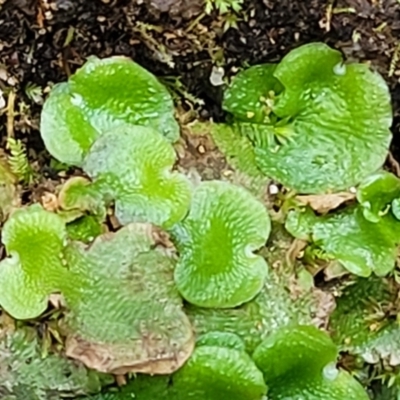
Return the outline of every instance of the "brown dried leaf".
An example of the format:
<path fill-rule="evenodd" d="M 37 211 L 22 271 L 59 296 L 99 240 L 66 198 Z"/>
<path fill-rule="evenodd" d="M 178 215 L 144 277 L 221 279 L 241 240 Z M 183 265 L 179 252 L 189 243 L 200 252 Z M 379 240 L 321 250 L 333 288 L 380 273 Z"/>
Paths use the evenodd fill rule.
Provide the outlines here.
<path fill-rule="evenodd" d="M 65 306 L 65 302 L 63 296 L 59 293 L 52 293 L 49 297 L 49 302 L 54 308 L 59 309 L 60 309 Z"/>
<path fill-rule="evenodd" d="M 310 206 L 313 210 L 321 214 L 325 214 L 332 210 L 336 209 L 341 205 L 347 202 L 354 200 L 356 197 L 354 193 L 346 192 L 341 192 L 337 193 L 320 195 L 302 195 L 296 196 L 296 199 L 302 203 L 302 204 Z"/>
<path fill-rule="evenodd" d="M 149 338 L 143 343 L 144 349 L 147 356 L 133 361 L 131 355 L 127 355 L 126 346 L 120 346 L 116 344 L 109 344 L 90 342 L 84 340 L 76 336 L 70 336 L 66 342 L 66 355 L 82 362 L 88 367 L 104 373 L 111 373 L 117 375 L 122 375 L 131 372 L 135 373 L 154 374 L 160 375 L 169 374 L 179 369 L 185 363 L 192 353 L 194 349 L 194 336 L 187 341 L 184 346 L 180 347 L 179 351 L 173 352 L 166 348 L 162 355 L 159 351 L 159 341 L 157 337 Z"/>
<path fill-rule="evenodd" d="M 332 260 L 324 270 L 325 280 L 328 281 L 335 279 L 337 279 L 349 274 L 350 272 L 342 266 L 342 264 L 336 260 Z"/>
<path fill-rule="evenodd" d="M 58 210 L 59 206 L 58 200 L 56 195 L 54 193 L 46 192 L 41 196 L 41 202 L 43 206 L 44 209 L 51 212 L 55 212 Z"/>
<path fill-rule="evenodd" d="M 286 261 L 288 265 L 293 265 L 296 260 L 301 254 L 302 252 L 306 247 L 308 243 L 306 241 L 299 239 L 294 239 L 289 248 L 286 254 Z"/>

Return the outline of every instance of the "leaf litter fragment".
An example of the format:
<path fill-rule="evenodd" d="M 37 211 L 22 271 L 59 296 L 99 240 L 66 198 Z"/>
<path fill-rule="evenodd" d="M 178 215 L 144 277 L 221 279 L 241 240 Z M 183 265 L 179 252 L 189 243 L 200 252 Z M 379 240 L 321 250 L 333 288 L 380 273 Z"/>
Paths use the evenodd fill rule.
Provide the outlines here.
<path fill-rule="evenodd" d="M 297 200 L 304 205 L 309 206 L 315 211 L 320 214 L 325 214 L 331 211 L 336 209 L 340 206 L 355 199 L 355 194 L 348 192 L 340 192 L 338 193 L 327 194 L 321 195 L 302 195 L 296 196 Z"/>

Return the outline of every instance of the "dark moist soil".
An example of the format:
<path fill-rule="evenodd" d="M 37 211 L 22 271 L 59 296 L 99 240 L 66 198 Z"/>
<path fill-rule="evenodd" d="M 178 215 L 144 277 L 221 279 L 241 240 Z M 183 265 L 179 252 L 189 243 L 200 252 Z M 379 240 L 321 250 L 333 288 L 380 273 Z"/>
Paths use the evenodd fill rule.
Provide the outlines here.
<path fill-rule="evenodd" d="M 368 62 L 384 76 L 390 86 L 393 100 L 394 115 L 392 152 L 396 160 L 400 160 L 400 138 L 398 134 L 400 123 L 400 2 L 396 0 L 247 0 L 241 13 L 221 17 L 216 13 L 204 16 L 202 1 L 191 0 L 0 0 L 0 87 L 6 100 L 10 91 L 16 91 L 15 116 L 11 134 L 27 143 L 30 160 L 39 165 L 40 172 L 49 172 L 49 157 L 44 151 L 38 130 L 41 102 L 40 89 L 46 95 L 52 84 L 65 80 L 91 55 L 102 57 L 122 54 L 130 57 L 158 76 L 175 83 L 174 87 L 183 101 L 184 110 L 193 107 L 199 116 L 220 121 L 225 118 L 220 106 L 223 87 L 212 86 L 209 79 L 213 66 L 222 66 L 228 76 L 234 74 L 238 67 L 260 63 L 278 61 L 292 48 L 313 41 L 322 41 L 342 51 L 347 59 Z M 4 142 L 6 135 L 7 113 L 3 110 L 0 120 L 0 134 Z M 32 85 L 40 92 L 35 102 L 26 95 Z M 228 28 L 227 21 L 236 26 Z"/>

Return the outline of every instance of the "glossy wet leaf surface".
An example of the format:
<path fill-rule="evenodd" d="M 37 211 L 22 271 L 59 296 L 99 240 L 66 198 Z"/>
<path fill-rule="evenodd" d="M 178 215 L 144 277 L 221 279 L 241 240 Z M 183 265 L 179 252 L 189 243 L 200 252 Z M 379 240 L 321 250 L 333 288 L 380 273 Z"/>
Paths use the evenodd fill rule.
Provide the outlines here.
<path fill-rule="evenodd" d="M 319 330 L 313 326 L 302 325 L 298 326 L 295 325 L 282 328 L 264 340 L 256 349 L 253 354 L 254 360 L 263 373 L 267 384 L 280 379 L 285 375 L 289 376 L 293 374 L 299 379 L 306 379 L 321 372 L 326 365 L 336 361 L 338 350 L 327 334 Z"/>
<path fill-rule="evenodd" d="M 177 242 L 180 257 L 175 270 L 175 281 L 182 296 L 190 303 L 204 307 L 233 307 L 249 301 L 259 293 L 267 276 L 267 264 L 263 258 L 252 253 L 265 244 L 270 232 L 270 220 L 267 212 L 262 203 L 258 202 L 251 194 L 244 189 L 225 182 L 211 181 L 200 184 L 194 192 L 190 210 L 188 215 L 182 223 L 174 227 L 173 234 Z"/>
<path fill-rule="evenodd" d="M 67 164 L 80 166 L 92 143 L 104 133 L 123 124 L 149 126 L 174 142 L 179 136 L 179 127 L 174 118 L 174 111 L 172 99 L 166 88 L 149 72 L 128 58 L 122 57 L 113 57 L 102 59 L 91 57 L 67 82 L 56 85 L 44 105 L 41 120 L 41 134 L 47 149 L 56 159 Z"/>
<path fill-rule="evenodd" d="M 132 222 L 150 222 L 165 227 L 169 227 L 183 218 L 188 211 L 191 195 L 191 189 L 188 180 L 182 175 L 177 172 L 170 172 L 176 159 L 176 154 L 171 144 L 163 137 L 156 132 L 148 128 L 138 126 L 134 127 L 125 126 L 105 134 L 96 141 L 84 163 L 84 169 L 95 182 L 95 185 L 105 198 L 115 199 L 115 215 L 121 224 L 126 224 Z"/>
<path fill-rule="evenodd" d="M 264 375 L 265 380 L 269 388 L 268 397 L 272 400 L 304 399 L 311 400 L 339 400 L 343 399 L 356 400 L 367 400 L 368 396 L 360 384 L 346 373 L 336 370 L 335 363 L 338 352 L 336 347 L 327 334 L 312 326 L 298 325 L 300 326 L 290 326 L 281 329 L 266 339 L 258 346 L 253 355 L 253 359 Z"/>
<path fill-rule="evenodd" d="M 386 280 L 375 278 L 358 278 L 351 286 L 347 287 L 336 301 L 337 306 L 330 319 L 330 328 L 333 333 L 332 337 L 342 350 L 355 355 L 360 355 L 367 363 L 376 363 L 385 358 L 391 365 L 400 365 L 400 329 L 394 317 L 389 317 L 390 311 L 390 305 L 394 303 L 396 298 L 395 286 Z"/>
<path fill-rule="evenodd" d="M 358 382 L 350 375 L 347 372 L 341 371 L 335 379 L 318 378 L 314 380 L 307 381 L 300 384 L 296 381 L 292 383 L 285 380 L 278 386 L 272 387 L 269 393 L 269 400 L 292 400 L 296 399 L 315 400 L 370 400 L 368 395 L 359 382 Z"/>
<path fill-rule="evenodd" d="M 365 218 L 372 222 L 377 222 L 390 211 L 392 201 L 400 197 L 400 179 L 388 172 L 384 171 L 381 171 L 366 178 L 357 189 L 357 199 L 363 208 L 363 213 Z"/>
<path fill-rule="evenodd" d="M 279 63 L 273 73 L 274 77 L 283 85 L 284 89 L 275 99 L 270 100 L 272 112 L 277 119 L 253 125 L 256 162 L 263 173 L 290 188 L 303 193 L 322 193 L 333 191 L 347 190 L 381 167 L 385 160 L 391 138 L 390 128 L 392 117 L 388 87 L 382 77 L 361 64 L 343 64 L 341 53 L 321 43 L 312 43 L 293 50 Z M 235 98 L 229 96 L 229 111 L 239 110 L 237 121 L 250 120 L 243 117 L 248 106 L 247 97 L 262 88 L 261 84 L 252 89 L 243 84 L 243 91 L 235 91 Z M 259 122 L 259 115 L 264 114 L 260 106 L 249 114 Z M 235 108 L 231 103 L 235 101 Z"/>
<path fill-rule="evenodd" d="M 242 350 L 227 347 L 207 345 L 203 345 L 196 348 L 192 356 L 182 369 L 177 372 L 173 377 L 173 389 L 177 394 L 177 399 L 210 400 L 219 400 L 222 392 L 228 398 L 234 400 L 259 400 L 266 392 L 266 388 L 261 371 L 256 366 L 250 356 Z"/>
<path fill-rule="evenodd" d="M 256 149 L 258 164 L 263 171 L 285 185 L 300 192 L 317 193 L 347 189 L 356 184 L 380 167 L 385 160 L 391 137 L 390 128 L 392 117 L 389 92 L 386 84 L 382 77 L 361 64 L 344 64 L 340 53 L 323 44 L 309 44 L 292 51 L 277 66 L 274 75 L 285 88 L 272 110 L 281 118 L 290 118 L 289 126 L 293 131 L 292 137 L 277 150 L 268 146 Z"/>
<path fill-rule="evenodd" d="M 64 224 L 58 216 L 44 210 L 38 205 L 33 205 L 26 209 L 21 209 L 15 212 L 5 225 L 2 231 L 2 240 L 5 246 L 8 257 L 0 261 L 0 304 L 12 316 L 19 319 L 37 318 L 47 308 L 48 298 L 51 294 L 60 290 L 60 281 L 64 281 L 68 284 L 64 253 L 66 246 L 66 233 Z"/>
<path fill-rule="evenodd" d="M 396 198 L 392 201 L 391 206 L 391 211 L 394 217 L 398 220 L 400 220 L 400 198 Z"/>
<path fill-rule="evenodd" d="M 239 73 L 234 79 L 230 87 L 225 91 L 224 95 L 223 108 L 232 114 L 236 121 L 259 123 L 266 123 L 271 122 L 270 115 L 275 95 L 280 93 L 283 88 L 279 81 L 273 75 L 276 68 L 276 64 L 261 64 L 249 68 Z"/>
<path fill-rule="evenodd" d="M 85 215 L 67 224 L 66 228 L 67 230 L 68 237 L 73 240 L 80 241 L 86 243 L 91 243 L 94 239 L 107 231 L 105 225 L 101 224 L 95 216 L 89 215 Z"/>
<path fill-rule="evenodd" d="M 390 272 L 395 267 L 396 249 L 400 239 L 400 224 L 390 213 L 378 223 L 372 223 L 364 218 L 363 211 L 360 207 L 351 207 L 336 213 L 318 217 L 309 208 L 304 211 L 297 210 L 289 213 L 285 228 L 296 238 L 307 240 L 323 251 L 326 257 L 338 260 L 347 270 L 356 275 L 367 277 L 373 272 L 378 275 L 383 276 Z"/>

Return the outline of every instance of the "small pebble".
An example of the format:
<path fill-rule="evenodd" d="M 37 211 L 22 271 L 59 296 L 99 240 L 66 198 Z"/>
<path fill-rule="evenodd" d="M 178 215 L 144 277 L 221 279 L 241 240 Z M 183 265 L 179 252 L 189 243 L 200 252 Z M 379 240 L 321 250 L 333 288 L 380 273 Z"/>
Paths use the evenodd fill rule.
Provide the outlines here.
<path fill-rule="evenodd" d="M 223 78 L 225 74 L 224 68 L 214 66 L 212 69 L 212 71 L 210 77 L 210 83 L 214 86 L 220 86 L 224 84 Z"/>
<path fill-rule="evenodd" d="M 277 185 L 273 184 L 272 183 L 269 187 L 269 194 L 271 195 L 275 195 L 279 193 L 279 189 Z"/>
<path fill-rule="evenodd" d="M 6 106 L 6 102 L 3 96 L 3 93 L 0 89 L 0 109 L 4 108 Z"/>

